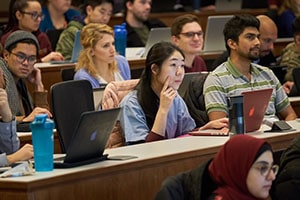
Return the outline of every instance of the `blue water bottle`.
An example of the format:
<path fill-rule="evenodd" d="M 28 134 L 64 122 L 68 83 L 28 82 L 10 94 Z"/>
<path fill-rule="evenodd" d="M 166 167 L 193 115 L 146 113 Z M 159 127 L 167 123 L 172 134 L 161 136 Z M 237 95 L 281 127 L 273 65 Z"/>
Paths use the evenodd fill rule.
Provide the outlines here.
<path fill-rule="evenodd" d="M 126 56 L 127 36 L 126 23 L 121 24 L 123 25 L 116 25 L 115 24 L 114 29 L 115 47 L 117 52 L 121 55 L 124 56 Z"/>
<path fill-rule="evenodd" d="M 38 171 L 52 171 L 53 169 L 53 161 L 54 147 L 53 136 L 54 122 L 48 118 L 47 114 L 40 114 L 36 116 L 34 121 L 30 123 L 30 127 L 32 131 L 32 138 L 34 153 L 34 162 L 35 170 Z"/>

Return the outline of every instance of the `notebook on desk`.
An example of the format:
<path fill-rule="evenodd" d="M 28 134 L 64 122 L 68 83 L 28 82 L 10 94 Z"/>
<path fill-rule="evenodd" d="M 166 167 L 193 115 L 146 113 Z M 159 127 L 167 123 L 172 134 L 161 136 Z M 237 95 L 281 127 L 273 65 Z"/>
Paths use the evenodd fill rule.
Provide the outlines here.
<path fill-rule="evenodd" d="M 80 53 L 81 49 L 82 51 L 82 46 L 80 42 L 80 35 L 81 31 L 79 29 L 76 33 L 73 47 L 71 60 L 54 61 L 50 61 L 51 64 L 59 64 L 72 63 L 76 63 L 78 61 L 78 57 Z"/>
<path fill-rule="evenodd" d="M 224 37 L 223 32 L 224 27 L 227 22 L 234 16 L 232 15 L 221 15 L 217 16 L 209 16 L 207 20 L 207 25 L 206 25 L 204 42 L 203 53 L 211 52 L 224 51 L 226 50 Z"/>
<path fill-rule="evenodd" d="M 111 132 L 112 131 L 119 114 L 121 108 L 116 108 L 112 109 L 99 111 L 91 111 L 82 113 L 80 120 L 75 131 L 68 147 L 67 146 L 66 154 L 64 158 L 54 159 L 54 168 L 67 168 L 79 166 L 96 162 L 107 159 L 107 155 L 102 154 L 104 151 Z"/>

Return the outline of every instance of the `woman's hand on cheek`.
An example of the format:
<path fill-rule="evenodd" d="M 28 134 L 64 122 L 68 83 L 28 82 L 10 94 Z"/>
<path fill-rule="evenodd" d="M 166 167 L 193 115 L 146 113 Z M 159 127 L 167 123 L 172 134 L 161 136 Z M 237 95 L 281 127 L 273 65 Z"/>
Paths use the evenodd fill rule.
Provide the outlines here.
<path fill-rule="evenodd" d="M 166 111 L 170 111 L 169 110 L 172 104 L 172 102 L 176 96 L 178 92 L 171 87 L 169 87 L 169 77 L 167 77 L 166 81 L 165 81 L 162 89 L 160 93 L 160 108 Z"/>

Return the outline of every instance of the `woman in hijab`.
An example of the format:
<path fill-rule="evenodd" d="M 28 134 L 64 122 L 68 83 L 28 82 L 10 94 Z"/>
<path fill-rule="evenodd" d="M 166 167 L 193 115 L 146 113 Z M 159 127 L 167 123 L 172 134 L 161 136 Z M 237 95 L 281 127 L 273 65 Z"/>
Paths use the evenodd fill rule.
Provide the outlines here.
<path fill-rule="evenodd" d="M 247 135 L 238 135 L 231 138 L 218 152 L 210 164 L 208 169 L 211 177 L 217 185 L 217 189 L 213 193 L 210 199 L 227 200 L 241 199 L 245 200 L 266 199 L 269 197 L 269 191 L 271 187 L 279 168 L 278 165 L 274 165 L 273 160 L 273 155 L 271 147 L 268 143 L 263 140 Z"/>

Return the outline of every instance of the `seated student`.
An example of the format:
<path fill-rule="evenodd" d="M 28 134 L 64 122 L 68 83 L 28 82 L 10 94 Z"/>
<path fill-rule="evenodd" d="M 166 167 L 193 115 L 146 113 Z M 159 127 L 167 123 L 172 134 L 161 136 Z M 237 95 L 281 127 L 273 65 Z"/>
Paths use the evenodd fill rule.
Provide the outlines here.
<path fill-rule="evenodd" d="M 83 28 L 81 34 L 81 42 L 83 49 L 79 56 L 78 63 L 75 70 L 77 71 L 74 76 L 74 79 L 77 80 L 84 79 L 89 80 L 93 88 L 98 88 L 102 84 L 106 84 L 112 81 L 116 81 L 129 80 L 131 77 L 129 65 L 127 60 L 122 56 L 116 54 L 114 43 L 114 36 L 112 28 L 107 25 L 103 24 L 94 23 L 90 23 Z"/>
<path fill-rule="evenodd" d="M 262 66 L 269 67 L 277 64 L 276 58 L 273 53 L 274 47 L 274 42 L 276 41 L 277 37 L 277 27 L 273 20 L 267 16 L 265 15 L 259 15 L 255 17 L 259 20 L 260 24 L 259 29 L 260 35 L 259 39 L 260 43 L 260 47 L 259 58 L 253 61 L 253 62 L 258 64 Z M 212 69 L 214 69 L 218 66 L 224 62 L 226 62 L 229 56 L 229 54 L 227 50 L 226 52 L 213 62 L 212 67 Z"/>
<path fill-rule="evenodd" d="M 259 20 L 251 15 L 241 15 L 239 16 L 235 16 L 227 22 L 223 31 L 226 43 L 226 48 L 230 55 L 227 61 L 222 64 L 209 74 L 204 84 L 205 105 L 210 121 L 228 116 L 228 104 L 227 97 L 234 95 L 239 95 L 245 91 L 255 90 L 268 88 L 272 88 L 273 90 L 269 105 L 264 116 L 289 120 L 293 120 L 297 118 L 296 114 L 290 104 L 289 100 L 282 87 L 279 81 L 271 70 L 265 67 L 252 63 L 252 61 L 258 59 L 260 51 L 259 30 Z"/>
<path fill-rule="evenodd" d="M 71 8 L 71 0 L 66 1 L 64 0 L 44 0 L 43 4 L 42 13 L 44 14 L 44 18 L 41 22 L 39 27 L 42 32 L 46 32 L 50 30 L 54 30 L 65 29 L 67 25 L 72 19 L 73 17 L 81 15 L 80 14 L 80 12 L 76 10 Z"/>
<path fill-rule="evenodd" d="M 185 72 L 194 72 L 207 71 L 206 65 L 204 60 L 200 57 L 199 53 L 202 49 L 203 45 L 203 32 L 200 23 L 199 18 L 194 15 L 186 14 L 187 15 L 182 15 L 176 18 L 173 22 L 171 28 L 172 42 L 181 49 L 185 56 Z"/>
<path fill-rule="evenodd" d="M 0 58 L 0 69 L 3 71 L 6 82 L 6 88 L 9 104 L 13 115 L 17 116 L 17 121 L 29 122 L 34 120 L 35 115 L 45 113 L 50 117 L 52 116 L 48 109 L 47 95 L 42 82 L 40 69 L 33 67 L 37 60 L 37 56 L 39 51 L 39 43 L 35 36 L 30 32 L 18 30 L 12 33 L 5 42 L 3 54 L 4 58 Z M 34 89 L 33 98 L 33 102 L 26 85 L 26 79 L 29 84 L 32 84 Z"/>
<path fill-rule="evenodd" d="M 300 13 L 299 3 L 300 4 L 298 0 L 284 0 L 281 5 L 278 11 L 277 25 L 278 27 L 278 37 L 281 38 L 293 37 L 292 26 L 292 24 L 297 15 L 298 17 Z"/>
<path fill-rule="evenodd" d="M 9 20 L 8 25 L 5 30 L 3 35 L 1 36 L 1 42 L 3 46 L 9 36 L 14 32 L 18 30 L 22 30 L 30 32 L 34 34 L 37 38 L 39 43 L 40 49 L 38 53 L 38 59 L 42 62 L 48 62 L 52 60 L 63 60 L 63 56 L 57 52 L 52 52 L 51 44 L 47 35 L 39 30 L 39 24 L 43 18 L 42 9 L 39 0 L 11 0 L 10 4 L 9 15 Z"/>
<path fill-rule="evenodd" d="M 177 91 L 182 81 L 184 74 L 184 55 L 179 48 L 168 42 L 161 42 L 152 46 L 146 58 L 146 66 L 139 82 L 135 90 L 126 95 L 120 103 L 120 107 L 123 107 L 120 117 L 120 122 L 122 130 L 125 136 L 126 144 L 134 144 L 177 137 L 191 131 L 195 128 L 195 122 L 191 117 L 184 102 Z M 200 128 L 200 129 L 211 128 L 221 128 L 228 125 L 228 119 L 224 118 L 223 119 L 212 121 Z"/>
<path fill-rule="evenodd" d="M 151 9 L 152 0 L 143 0 L 145 1 L 137 0 L 126 0 L 124 1 L 125 5 L 125 20 L 127 32 L 127 47 L 144 47 L 146 44 L 151 27 L 152 28 L 163 27 L 167 26 L 164 23 L 159 20 L 155 19 L 149 19 L 148 20 Z"/>
<path fill-rule="evenodd" d="M 280 65 L 285 66 L 287 66 L 287 72 L 285 76 L 285 81 L 286 81 L 283 85 L 283 87 L 288 95 L 292 95 L 294 89 L 292 89 L 294 85 L 293 74 L 293 69 L 299 67 L 300 67 L 300 17 L 296 17 L 292 25 L 293 32 L 294 38 L 294 42 L 289 43 L 282 51 Z"/>
<path fill-rule="evenodd" d="M 271 195 L 272 199 L 277 200 L 295 200 L 299 199 L 300 192 L 299 187 L 300 189 L 300 136 L 298 135 L 291 143 L 291 144 L 282 154 L 280 160 L 280 169 L 276 179 L 274 182 L 271 192 Z"/>
<path fill-rule="evenodd" d="M 94 23 L 107 24 L 109 21 L 113 11 L 113 0 L 87 0 L 82 8 L 82 13 L 83 14 L 78 17 L 73 18 L 73 20 L 69 22 L 66 29 L 62 32 L 60 36 L 56 47 L 56 51 L 60 52 L 64 57 L 66 60 L 70 60 L 72 56 L 72 51 L 73 49 L 76 32 L 80 30 L 86 25 L 90 23 Z"/>
<path fill-rule="evenodd" d="M 18 161 L 27 160 L 33 158 L 33 149 L 32 145 L 28 144 L 24 145 L 19 151 L 20 142 L 16 133 L 16 122 L 12 114 L 8 103 L 7 94 L 5 90 L 5 82 L 3 78 L 3 73 L 0 69 L 0 119 L 1 117 L 0 126 L 0 166 L 7 166 Z"/>
<path fill-rule="evenodd" d="M 167 178 L 164 182 L 161 189 L 157 195 L 156 200 L 194 199 L 229 200 L 259 200 L 268 199 L 270 190 L 273 182 L 278 171 L 278 165 L 274 165 L 274 164 L 271 146 L 265 140 L 248 135 L 235 135 L 228 140 L 219 150 L 213 159 L 206 162 L 193 170 L 176 175 L 176 176 Z"/>

